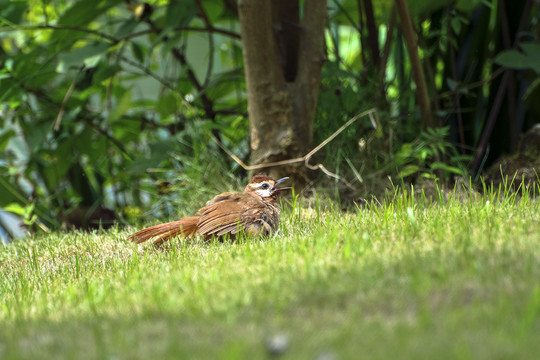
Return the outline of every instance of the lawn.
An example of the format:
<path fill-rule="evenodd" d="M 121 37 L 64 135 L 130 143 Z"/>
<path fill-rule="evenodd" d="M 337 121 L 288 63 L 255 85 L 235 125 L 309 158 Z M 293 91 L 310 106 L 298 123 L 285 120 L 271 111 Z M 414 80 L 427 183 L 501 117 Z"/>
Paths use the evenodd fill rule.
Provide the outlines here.
<path fill-rule="evenodd" d="M 37 237 L 0 248 L 0 297 L 0 359 L 76 358 L 81 359 L 123 359 L 170 358 L 245 359 L 277 357 L 289 359 L 536 359 L 540 351 L 540 209 L 538 198 L 509 195 L 501 198 L 495 194 L 427 203 L 402 193 L 384 203 L 349 212 L 285 205 L 280 232 L 269 239 L 243 239 L 235 243 L 176 240 L 162 248 L 125 242 L 128 230 L 101 231 L 96 233 L 66 232 Z"/>

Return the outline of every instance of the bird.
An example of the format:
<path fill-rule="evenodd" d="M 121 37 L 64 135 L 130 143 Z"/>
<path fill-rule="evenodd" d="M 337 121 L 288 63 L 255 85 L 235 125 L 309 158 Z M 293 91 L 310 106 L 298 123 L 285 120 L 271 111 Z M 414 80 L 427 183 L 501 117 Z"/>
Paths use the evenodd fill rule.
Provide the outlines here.
<path fill-rule="evenodd" d="M 159 245 L 174 237 L 180 236 L 185 238 L 197 235 L 204 237 L 206 240 L 228 236 L 232 239 L 240 232 L 256 236 L 270 235 L 277 230 L 280 220 L 280 208 L 277 202 L 278 195 L 292 187 L 276 187 L 289 178 L 285 177 L 277 180 L 265 175 L 254 175 L 246 186 L 243 193 L 233 193 L 227 192 L 217 195 L 198 211 L 196 216 L 185 217 L 175 221 L 151 226 L 138 231 L 128 237 L 129 241 L 140 243 L 153 239 L 154 245 Z"/>

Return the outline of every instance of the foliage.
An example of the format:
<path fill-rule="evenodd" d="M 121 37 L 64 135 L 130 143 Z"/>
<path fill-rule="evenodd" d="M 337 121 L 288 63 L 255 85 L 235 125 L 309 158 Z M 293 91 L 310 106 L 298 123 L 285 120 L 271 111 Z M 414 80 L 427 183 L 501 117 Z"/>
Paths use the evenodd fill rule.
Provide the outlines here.
<path fill-rule="evenodd" d="M 536 74 L 540 74 L 540 44 L 532 43 L 522 43 L 521 46 L 523 53 L 516 50 L 510 50 L 504 51 L 497 55 L 495 61 L 501 65 L 512 68 L 517 69 L 532 69 Z"/>
<path fill-rule="evenodd" d="M 450 5 L 424 17 L 420 33 L 420 43 L 426 55 L 426 71 L 432 90 L 433 104 L 444 124 L 449 124 L 451 140 L 459 147 L 461 153 L 465 152 L 474 156 L 470 169 L 475 174 L 479 174 L 483 167 L 493 162 L 503 153 L 510 153 L 516 149 L 519 135 L 534 125 L 536 117 L 534 113 L 527 108 L 521 97 L 521 93 L 511 89 L 526 89 L 530 83 L 523 71 L 511 72 L 501 68 L 496 64 L 497 58 L 501 52 L 514 48 L 534 37 L 535 27 L 538 20 L 536 6 L 530 1 L 523 1 L 513 4 L 498 2 L 489 3 L 484 2 L 474 7 L 454 7 Z"/>
<path fill-rule="evenodd" d="M 21 214 L 32 229 L 57 228 L 80 216 L 87 222 L 109 208 L 114 210 L 114 218 L 130 222 L 173 217 L 193 211 L 213 193 L 237 186 L 247 174 L 215 145 L 216 138 L 244 160 L 249 158 L 247 109 L 236 2 L 224 0 L 156 1 L 137 3 L 118 1 L 25 1 L 0 2 L 0 206 Z M 408 0 L 419 40 L 418 48 L 434 110 L 442 128 L 422 129 L 410 66 L 393 1 L 351 0 L 328 1 L 327 53 L 313 134 L 315 145 L 323 141 L 351 117 L 375 106 L 379 115 L 374 124 L 366 118 L 350 127 L 318 154 L 316 160 L 355 186 L 360 195 L 381 194 L 373 187 L 387 178 L 410 181 L 433 173 L 445 180 L 470 169 L 477 172 L 501 153 L 513 150 L 520 133 L 536 123 L 540 91 L 534 60 L 537 52 L 533 30 L 538 23 L 537 6 L 526 0 L 507 8 L 503 2 Z"/>
<path fill-rule="evenodd" d="M 148 195 L 163 192 L 163 185 L 186 182 L 186 175 L 196 169 L 208 176 L 207 163 L 227 163 L 210 140 L 213 135 L 225 142 L 230 139 L 235 147 L 245 146 L 247 127 L 244 90 L 241 78 L 241 54 L 237 33 L 230 28 L 231 11 L 220 1 L 206 1 L 202 9 L 196 9 L 198 2 L 148 2 L 144 8 L 123 5 L 121 1 L 103 1 L 51 2 L 21 1 L 2 3 L 0 10 L 3 24 L 0 84 L 1 119 L 0 148 L 5 151 L 0 159 L 1 192 L 0 207 L 32 207 L 42 226 L 55 227 L 78 208 L 90 212 L 106 206 L 116 209 L 142 207 L 151 200 Z M 178 215 L 175 209 L 159 204 L 153 209 L 158 217 Z M 192 186 L 184 186 L 196 197 Z"/>
<path fill-rule="evenodd" d="M 496 191 L 482 195 L 457 188 L 448 193 L 440 192 L 433 203 L 412 196 L 410 191 L 397 191 L 380 205 L 349 213 L 319 208 L 285 208 L 280 234 L 267 240 L 245 239 L 236 243 L 206 243 L 199 241 L 175 241 L 164 249 L 125 243 L 127 232 L 114 229 L 90 234 L 81 232 L 55 233 L 0 248 L 0 261 L 8 270 L 0 280 L 0 295 L 4 304 L 0 308 L 0 358 L 5 359 L 22 359 L 39 357 L 116 358 L 266 358 L 276 350 L 286 358 L 316 358 L 323 355 L 351 359 L 369 348 L 369 358 L 397 358 L 410 359 L 466 356 L 487 359 L 505 355 L 514 359 L 526 359 L 539 351 L 537 310 L 540 303 L 538 280 L 540 275 L 539 242 L 540 203 L 526 193 L 540 190 L 524 189 L 519 195 Z M 284 339 L 277 348 L 273 346 L 277 339 Z"/>
<path fill-rule="evenodd" d="M 509 152 L 516 148 L 518 135 L 533 125 L 538 101 L 537 81 L 522 70 L 511 77 L 493 64 L 507 53 L 499 53 L 509 46 L 502 41 L 508 39 L 526 48 L 525 54 L 510 51 L 514 62 L 521 61 L 521 67 L 511 66 L 516 69 L 523 69 L 523 60 L 530 68 L 534 63 L 535 46 L 525 42 L 534 36 L 534 29 L 538 21 L 532 2 L 519 2 L 518 6 L 506 7 L 505 3 L 496 5 L 484 2 L 416 1 L 408 2 L 419 37 L 418 45 L 431 98 L 431 103 L 442 129 L 422 129 L 416 100 L 415 85 L 410 74 L 410 65 L 396 15 L 390 2 L 376 2 L 333 1 L 328 39 L 329 59 L 323 78 L 316 135 L 329 133 L 355 114 L 374 106 L 380 110 L 380 123 L 376 132 L 367 122 L 345 133 L 338 150 L 328 149 L 326 163 L 337 160 L 336 171 L 349 178 L 354 177 L 365 180 L 375 174 L 391 175 L 398 179 L 404 174 L 408 180 L 434 173 L 445 181 L 455 175 L 466 175 L 469 169 L 476 174 L 503 152 Z M 502 97 L 501 90 L 526 88 L 522 102 L 519 94 L 510 90 Z M 378 33 L 370 33 L 370 23 L 374 23 Z M 373 193 L 373 188 L 367 187 L 364 193 Z M 431 151 L 426 146 L 426 141 L 432 144 Z M 341 159 L 348 165 L 339 167 Z M 361 43 L 359 49 L 351 44 Z"/>
<path fill-rule="evenodd" d="M 396 154 L 394 161 L 395 166 L 399 171 L 398 177 L 403 178 L 409 177 L 413 174 L 429 178 L 433 178 L 448 179 L 450 175 L 464 176 L 467 170 L 462 167 L 465 159 L 458 155 L 453 145 L 447 140 L 449 127 L 444 128 L 433 128 L 421 133 L 418 139 L 410 143 L 404 143 Z"/>
<path fill-rule="evenodd" d="M 527 90 L 523 95 L 523 99 L 524 103 L 536 116 L 540 116 L 540 102 L 537 100 L 540 99 L 540 44 L 525 42 L 521 44 L 522 53 L 516 50 L 507 50 L 498 54 L 495 60 L 499 65 L 518 70 L 532 70 L 532 74 L 526 73 L 526 77 L 531 83 Z"/>

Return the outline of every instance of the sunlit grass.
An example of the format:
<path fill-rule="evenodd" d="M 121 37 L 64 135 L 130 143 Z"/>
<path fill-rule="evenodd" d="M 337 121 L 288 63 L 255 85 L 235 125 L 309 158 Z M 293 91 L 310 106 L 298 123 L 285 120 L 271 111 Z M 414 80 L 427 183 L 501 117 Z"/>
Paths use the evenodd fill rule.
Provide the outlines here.
<path fill-rule="evenodd" d="M 423 201 L 406 193 L 400 193 L 382 204 L 346 214 L 317 205 L 309 210 L 292 201 L 285 208 L 280 233 L 267 240 L 245 239 L 237 243 L 210 243 L 176 240 L 159 250 L 149 246 L 136 246 L 125 241 L 128 231 L 115 230 L 101 233 L 58 233 L 6 246 L 0 249 L 2 276 L 0 283 L 0 358 L 186 358 L 267 358 L 271 352 L 290 359 L 327 356 L 337 358 L 467 358 L 482 359 L 505 358 L 532 358 L 539 353 L 540 307 L 540 204 L 534 197 L 494 192 L 457 199 L 441 196 L 433 202 Z"/>

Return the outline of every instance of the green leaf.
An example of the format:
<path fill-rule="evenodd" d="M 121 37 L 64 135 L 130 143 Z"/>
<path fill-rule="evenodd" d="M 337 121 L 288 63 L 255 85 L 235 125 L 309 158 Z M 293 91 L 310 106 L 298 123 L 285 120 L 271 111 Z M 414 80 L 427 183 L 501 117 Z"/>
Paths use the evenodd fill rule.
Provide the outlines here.
<path fill-rule="evenodd" d="M 25 217 L 29 216 L 35 209 L 35 203 L 33 202 L 29 204 L 25 207 Z"/>
<path fill-rule="evenodd" d="M 460 83 L 450 78 L 447 78 L 447 84 L 450 90 L 453 91 L 456 89 L 459 84 Z"/>
<path fill-rule="evenodd" d="M 86 26 L 93 20 L 106 11 L 122 1 L 120 0 L 99 0 L 97 1 L 75 1 L 72 6 L 63 13 L 58 20 L 58 25 L 68 25 L 82 27 Z"/>
<path fill-rule="evenodd" d="M 451 20 L 451 25 L 453 30 L 455 34 L 460 34 L 461 28 L 462 22 L 461 24 L 461 19 L 456 17 L 453 17 Z"/>
<path fill-rule="evenodd" d="M 163 45 L 161 49 L 161 53 L 163 57 L 167 56 L 173 48 L 177 47 L 181 40 L 183 36 L 183 32 L 174 32 L 176 33 L 171 33 L 167 41 L 163 42 Z M 154 42 L 154 46 L 158 45 Z"/>
<path fill-rule="evenodd" d="M 15 188 L 12 184 L 8 182 L 5 176 L 0 176 L 0 206 L 14 202 L 24 203 L 27 199 L 25 197 L 19 189 Z"/>
<path fill-rule="evenodd" d="M 25 212 L 25 207 L 18 203 L 11 203 L 3 207 L 3 210 L 10 212 L 17 215 L 24 216 Z"/>
<path fill-rule="evenodd" d="M 161 119 L 165 119 L 176 112 L 178 108 L 178 101 L 176 95 L 172 93 L 169 93 L 159 98 L 156 105 L 156 109 L 160 115 Z"/>
<path fill-rule="evenodd" d="M 72 147 L 73 142 L 72 139 L 63 139 L 54 150 L 44 150 L 34 155 L 37 159 L 36 160 L 42 167 L 42 172 L 45 178 L 49 191 L 53 191 L 60 181 L 67 173 L 72 163 L 73 157 L 74 157 Z"/>
<path fill-rule="evenodd" d="M 540 61 L 540 44 L 528 42 L 529 43 L 522 43 L 520 46 L 526 54 L 536 60 Z"/>
<path fill-rule="evenodd" d="M 28 5 L 28 1 L 2 1 L 0 4 L 0 18 L 4 23 L 7 22 L 13 24 L 18 24 L 21 22 L 23 14 L 27 11 Z"/>
<path fill-rule="evenodd" d="M 207 1 L 209 0 L 202 2 L 202 5 L 210 21 L 210 22 L 215 23 L 220 17 L 223 13 L 224 9 L 224 2 L 222 1 Z"/>
<path fill-rule="evenodd" d="M 197 10 L 194 2 L 190 1 L 171 1 L 167 9 L 167 13 L 165 21 L 165 26 L 168 28 L 187 26 L 195 16 L 197 12 Z"/>
<path fill-rule="evenodd" d="M 406 166 L 402 168 L 398 175 L 399 177 L 403 178 L 416 173 L 419 171 L 419 167 L 416 165 L 406 165 Z"/>
<path fill-rule="evenodd" d="M 540 44 L 536 43 L 522 43 L 520 46 L 526 54 L 526 56 L 530 59 L 531 67 L 537 74 L 540 74 Z"/>
<path fill-rule="evenodd" d="M 57 72 L 62 73 L 72 67 L 79 68 L 84 64 L 88 67 L 92 67 L 96 66 L 98 61 L 102 54 L 106 53 L 109 48 L 110 48 L 110 44 L 101 42 L 92 43 L 84 47 L 75 49 L 68 53 L 60 54 L 60 61 L 57 67 Z"/>
<path fill-rule="evenodd" d="M 179 76 L 177 84 L 177 91 L 183 96 L 184 96 L 191 93 L 194 89 L 193 83 L 185 77 Z"/>
<path fill-rule="evenodd" d="M 396 160 L 398 160 L 402 161 L 408 159 L 408 158 L 413 156 L 413 148 L 411 143 L 407 143 L 403 144 L 400 150 L 396 155 Z"/>
<path fill-rule="evenodd" d="M 94 203 L 97 198 L 98 190 L 99 192 L 98 186 L 95 187 L 91 184 L 94 182 L 95 178 L 92 173 L 90 173 L 83 168 L 79 162 L 75 162 L 69 170 L 69 178 L 72 184 L 74 190 L 80 198 L 80 203 L 86 206 L 90 206 Z"/>
<path fill-rule="evenodd" d="M 433 170 L 442 170 L 451 173 L 461 175 L 463 175 L 463 171 L 460 169 L 456 167 L 451 166 L 442 162 L 435 162 L 431 164 L 430 168 Z"/>
<path fill-rule="evenodd" d="M 146 54 L 148 53 L 147 48 L 136 42 L 132 42 L 131 44 L 131 48 L 134 56 L 140 63 L 144 63 Z"/>
<path fill-rule="evenodd" d="M 175 147 L 178 145 L 178 141 L 175 139 L 168 139 L 148 144 L 151 150 L 152 158 L 158 163 L 166 159 L 169 155 L 169 153 L 174 152 Z"/>
<path fill-rule="evenodd" d="M 126 174 L 131 176 L 134 175 L 140 174 L 144 174 L 148 168 L 154 167 L 156 166 L 153 160 L 153 159 L 138 158 L 133 161 L 125 168 L 126 172 Z"/>
<path fill-rule="evenodd" d="M 15 135 L 15 131 L 11 129 L 0 134 L 0 152 L 3 152 L 7 146 L 11 138 Z"/>
<path fill-rule="evenodd" d="M 120 65 L 116 64 L 111 65 L 107 65 L 103 64 L 105 65 L 99 66 L 99 67 L 94 75 L 93 80 L 94 83 L 99 83 L 114 76 L 119 72 L 122 71 L 122 67 Z"/>
<path fill-rule="evenodd" d="M 115 34 L 115 38 L 120 38 L 125 36 L 131 33 L 135 28 L 138 24 L 138 20 L 137 22 L 134 18 L 129 18 L 121 24 Z"/>
<path fill-rule="evenodd" d="M 162 162 L 170 157 L 170 154 L 178 151 L 177 148 L 178 142 L 174 139 L 168 139 L 149 144 L 150 148 L 150 156 L 145 158 L 139 157 L 132 161 L 123 169 L 125 172 L 125 176 L 130 176 L 145 173 L 148 169 L 159 167 Z"/>
<path fill-rule="evenodd" d="M 131 105 L 131 92 L 126 90 L 119 100 L 118 104 L 116 106 L 111 112 L 108 118 L 108 121 L 113 122 L 117 121 L 119 119 L 130 109 Z"/>
<path fill-rule="evenodd" d="M 516 50 L 507 50 L 500 53 L 495 57 L 495 62 L 503 66 L 515 69 L 521 70 L 526 69 L 530 69 L 534 70 L 538 74 L 540 74 L 540 44 L 532 43 L 522 43 L 521 47 L 525 53 L 522 53 Z"/>
<path fill-rule="evenodd" d="M 507 50 L 502 52 L 497 55 L 494 61 L 500 65 L 511 68 L 516 69 L 525 69 L 529 67 L 529 63 L 527 57 L 523 54 L 516 50 Z"/>
<path fill-rule="evenodd" d="M 34 224 L 37 219 L 37 215 L 35 214 L 31 214 L 33 215 L 24 218 L 23 222 L 26 226 L 30 226 L 30 225 Z"/>
<path fill-rule="evenodd" d="M 140 119 L 131 118 L 127 116 L 123 116 L 117 120 L 111 125 L 113 132 L 114 136 L 117 140 L 123 144 L 125 144 L 133 141 L 137 141 L 140 135 L 141 127 Z"/>
<path fill-rule="evenodd" d="M 523 96 L 523 100 L 527 107 L 534 111 L 538 117 L 540 114 L 540 77 L 537 77 L 529 86 Z"/>

